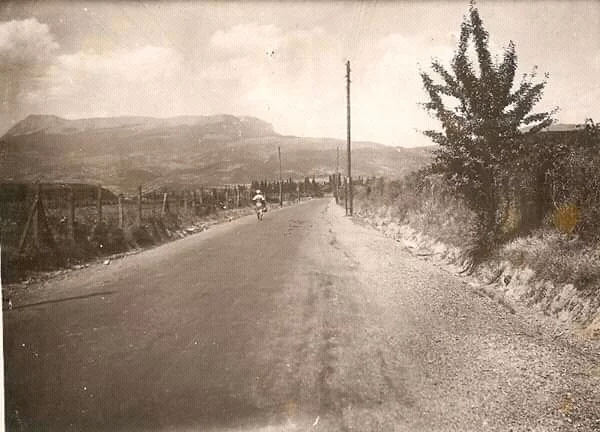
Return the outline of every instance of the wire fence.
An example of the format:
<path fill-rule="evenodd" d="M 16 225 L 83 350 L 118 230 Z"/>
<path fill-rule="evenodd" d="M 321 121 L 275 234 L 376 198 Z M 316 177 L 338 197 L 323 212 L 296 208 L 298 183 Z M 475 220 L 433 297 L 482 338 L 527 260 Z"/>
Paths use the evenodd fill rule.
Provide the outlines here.
<path fill-rule="evenodd" d="M 3 184 L 0 188 L 0 241 L 2 253 L 2 272 L 4 280 L 19 278 L 28 271 L 49 269 L 86 261 L 92 258 L 125 251 L 129 249 L 167 241 L 185 229 L 208 221 L 242 214 L 249 211 L 255 191 L 251 185 L 233 185 L 214 187 L 145 190 L 140 186 L 134 195 L 116 194 L 99 185 L 55 184 Z M 308 195 L 309 191 L 296 187 L 295 192 L 290 188 L 280 195 L 276 188 L 270 188 L 265 194 L 268 202 L 275 203 L 297 201 Z"/>

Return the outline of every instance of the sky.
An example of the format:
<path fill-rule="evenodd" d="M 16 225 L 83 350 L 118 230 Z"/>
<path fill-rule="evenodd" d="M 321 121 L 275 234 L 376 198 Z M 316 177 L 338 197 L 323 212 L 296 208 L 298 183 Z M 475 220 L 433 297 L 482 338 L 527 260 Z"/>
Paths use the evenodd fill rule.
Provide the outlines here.
<path fill-rule="evenodd" d="M 469 7 L 468 1 L 418 2 L 401 1 L 261 2 L 82 2 L 17 2 L 0 4 L 0 135 L 28 114 L 52 114 L 67 118 L 80 118 L 128 115 L 162 117 L 217 114 L 250 115 L 271 122 L 277 132 L 288 135 L 344 138 L 346 134 L 345 61 L 351 61 L 352 138 L 408 147 L 432 144 L 420 131 L 438 126 L 419 105 L 427 100 L 418 72 L 428 70 L 433 58 L 449 65 L 456 47 L 460 24 Z M 511 39 L 516 45 L 520 76 L 537 66 L 540 78 L 549 73 L 548 85 L 536 111 L 560 107 L 555 119 L 562 123 L 580 123 L 590 116 L 600 122 L 600 1 L 492 1 L 480 0 L 476 3 L 489 34 L 492 53 L 499 55 Z"/>

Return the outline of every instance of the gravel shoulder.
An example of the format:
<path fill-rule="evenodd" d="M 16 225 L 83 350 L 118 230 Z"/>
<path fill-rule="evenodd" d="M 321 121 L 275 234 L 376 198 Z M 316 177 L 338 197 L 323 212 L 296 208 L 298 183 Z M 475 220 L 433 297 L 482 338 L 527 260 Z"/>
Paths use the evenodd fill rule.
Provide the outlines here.
<path fill-rule="evenodd" d="M 359 225 L 344 217 L 342 208 L 330 205 L 324 215 L 326 230 L 313 232 L 312 242 L 322 252 L 319 267 L 332 270 L 324 273 L 322 329 L 327 360 L 323 391 L 337 411 L 336 425 L 340 430 L 473 431 L 521 431 L 600 430 L 600 352 L 597 344 L 587 343 L 560 329 L 552 321 L 523 309 L 511 310 L 469 286 L 469 280 L 457 277 L 441 266 L 412 255 L 398 243 L 368 227 Z"/>

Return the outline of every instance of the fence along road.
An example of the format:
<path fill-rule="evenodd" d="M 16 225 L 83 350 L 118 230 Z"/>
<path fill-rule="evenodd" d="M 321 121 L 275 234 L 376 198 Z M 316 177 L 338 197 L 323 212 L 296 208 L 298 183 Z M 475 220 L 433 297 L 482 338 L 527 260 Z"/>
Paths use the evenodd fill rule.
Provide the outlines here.
<path fill-rule="evenodd" d="M 583 430 L 594 430 L 600 402 L 597 391 L 598 379 L 592 372 L 596 358 L 559 338 L 545 337 L 536 324 L 469 290 L 457 279 L 408 253 L 397 243 L 343 217 L 343 210 L 328 200 L 314 200 L 302 205 L 269 212 L 261 223 L 253 216 L 105 265 L 94 266 L 48 282 L 37 297 L 4 314 L 8 430 L 90 430 L 113 431 L 162 430 L 244 431 L 347 430 L 375 431 L 504 430 L 517 427 L 557 430 L 571 422 L 581 422 Z"/>

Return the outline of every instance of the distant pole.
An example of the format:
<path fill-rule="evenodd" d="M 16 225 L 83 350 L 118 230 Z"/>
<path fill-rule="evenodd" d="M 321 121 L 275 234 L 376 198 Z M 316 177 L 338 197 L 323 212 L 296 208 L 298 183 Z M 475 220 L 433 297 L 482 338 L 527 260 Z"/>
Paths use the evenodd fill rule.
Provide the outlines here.
<path fill-rule="evenodd" d="M 124 227 L 124 218 L 123 199 L 123 195 L 121 192 L 118 196 L 118 225 L 119 229 L 123 229 Z"/>
<path fill-rule="evenodd" d="M 279 199 L 280 207 L 284 206 L 283 205 L 282 186 L 282 173 L 281 154 L 281 149 L 279 145 L 278 149 L 279 167 Z"/>
<path fill-rule="evenodd" d="M 142 225 L 142 187 L 140 184 L 138 187 L 138 204 L 137 225 L 140 226 Z"/>
<path fill-rule="evenodd" d="M 42 189 L 41 184 L 37 181 L 36 190 L 36 198 L 35 200 L 36 204 L 35 211 L 35 215 L 33 219 L 32 231 L 34 243 L 37 248 L 39 248 L 41 243 L 40 240 L 40 230 L 42 223 L 42 219 L 43 215 L 40 210 L 41 210 L 41 201 Z"/>
<path fill-rule="evenodd" d="M 336 165 L 335 184 L 335 194 L 336 204 L 339 204 L 339 146 L 338 144 L 336 151 L 337 151 L 336 158 Z"/>
<path fill-rule="evenodd" d="M 346 63 L 346 67 L 347 75 L 346 73 L 347 91 L 347 165 L 348 187 L 348 208 L 347 215 L 352 216 L 353 212 L 353 189 L 352 185 L 351 162 L 351 120 L 350 97 L 350 82 L 351 84 L 350 75 L 350 62 L 349 59 Z"/>
<path fill-rule="evenodd" d="M 169 193 L 165 192 L 163 194 L 163 199 L 161 211 L 161 216 L 164 216 L 166 213 L 168 209 L 168 194 Z"/>
<path fill-rule="evenodd" d="M 75 200 L 74 195 L 73 186 L 70 186 L 68 190 L 68 235 L 71 242 L 75 243 Z"/>

